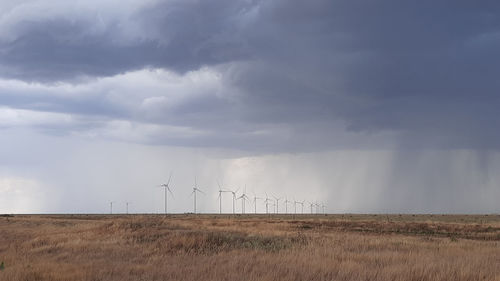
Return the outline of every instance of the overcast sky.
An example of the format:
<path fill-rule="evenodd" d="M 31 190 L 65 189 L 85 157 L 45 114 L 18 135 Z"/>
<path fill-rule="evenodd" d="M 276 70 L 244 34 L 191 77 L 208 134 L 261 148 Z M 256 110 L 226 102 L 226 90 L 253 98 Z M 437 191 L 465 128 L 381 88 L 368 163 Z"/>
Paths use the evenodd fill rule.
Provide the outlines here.
<path fill-rule="evenodd" d="M 206 195 L 198 195 L 198 211 L 218 212 L 217 181 L 229 189 L 246 189 L 249 196 L 274 196 L 325 203 L 328 212 L 402 212 L 487 213 L 500 212 L 500 5 L 495 1 L 445 1 L 241 0 L 50 0 L 2 0 L 0 10 L 0 213 L 85 212 L 109 212 L 109 202 L 114 201 L 114 212 L 125 212 L 125 202 L 131 202 L 130 212 L 163 212 L 163 193 L 159 187 L 173 172 L 170 212 L 192 212 L 191 191 L 195 178 Z M 231 212 L 231 197 L 226 193 L 223 197 L 223 212 Z M 256 211 L 265 212 L 265 205 L 260 201 Z M 248 202 L 246 211 L 255 209 Z"/>

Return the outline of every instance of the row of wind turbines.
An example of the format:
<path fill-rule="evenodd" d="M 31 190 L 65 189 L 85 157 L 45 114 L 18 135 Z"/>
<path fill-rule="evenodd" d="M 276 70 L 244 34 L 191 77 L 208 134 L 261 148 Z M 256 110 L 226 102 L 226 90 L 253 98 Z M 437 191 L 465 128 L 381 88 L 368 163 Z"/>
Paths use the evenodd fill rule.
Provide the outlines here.
<path fill-rule="evenodd" d="M 246 193 L 246 188 L 239 197 L 237 194 L 240 188 L 234 190 L 228 189 L 224 189 L 218 181 L 218 187 L 219 213 L 222 214 L 222 201 L 224 193 L 230 193 L 232 196 L 232 213 L 236 215 L 236 201 L 241 200 L 241 210 L 242 214 L 245 214 L 246 201 L 253 202 L 254 208 L 254 213 L 257 214 L 257 204 L 259 200 L 262 200 L 265 205 L 266 210 L 266 214 L 270 214 L 270 207 L 273 207 L 275 215 L 279 213 L 279 204 L 281 199 L 285 206 L 285 214 L 289 214 L 288 209 L 289 204 L 293 203 L 294 209 L 294 214 L 297 214 L 297 205 L 300 205 L 301 209 L 300 213 L 304 215 L 304 208 L 305 200 L 301 201 L 295 200 L 291 201 L 286 197 L 278 197 L 274 195 L 270 198 L 266 192 L 264 197 L 259 197 L 253 193 L 253 198 L 250 198 Z M 164 213 L 168 214 L 168 194 L 174 197 L 171 188 L 172 173 L 171 173 L 167 182 L 158 186 L 164 189 Z M 310 214 L 326 214 L 326 207 L 323 203 L 313 202 L 307 202 L 310 208 Z M 190 196 L 193 196 L 193 212 L 197 214 L 197 192 L 206 195 L 206 193 L 197 186 L 196 176 L 195 178 L 195 183 Z M 128 212 L 128 206 L 127 208 L 127 214 Z"/>

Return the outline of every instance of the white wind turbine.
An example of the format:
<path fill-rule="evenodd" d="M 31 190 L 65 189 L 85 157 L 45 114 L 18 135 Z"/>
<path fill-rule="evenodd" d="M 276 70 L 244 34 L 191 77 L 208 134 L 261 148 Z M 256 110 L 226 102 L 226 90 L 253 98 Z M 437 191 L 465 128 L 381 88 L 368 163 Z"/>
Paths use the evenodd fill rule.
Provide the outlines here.
<path fill-rule="evenodd" d="M 173 194 L 171 190 L 170 189 L 170 184 L 172 176 L 172 172 L 171 172 L 168 180 L 167 183 L 160 184 L 160 187 L 164 189 L 164 213 L 167 214 L 168 201 L 167 198 L 169 192 L 172 196 L 173 198 Z"/>
<path fill-rule="evenodd" d="M 290 203 L 293 201 L 289 201 L 285 195 L 285 202 L 284 200 L 285 206 L 285 214 L 288 214 L 288 208 L 287 210 L 288 203 Z"/>
<path fill-rule="evenodd" d="M 198 188 L 197 187 L 196 177 L 195 179 L 195 187 L 193 187 L 193 192 L 190 194 L 193 195 L 194 193 L 194 214 L 196 214 L 196 193 L 199 192 L 203 194 L 206 194 L 203 191 Z"/>
<path fill-rule="evenodd" d="M 294 213 L 297 214 L 297 212 L 296 207 L 297 203 L 301 203 L 299 202 L 294 199 L 293 204 L 294 202 Z"/>
<path fill-rule="evenodd" d="M 316 214 L 319 214 L 320 213 L 320 209 L 321 205 L 320 204 L 316 202 L 315 204 L 316 208 Z"/>
<path fill-rule="evenodd" d="M 129 204 L 131 204 L 131 202 L 126 202 L 126 214 L 129 214 Z"/>
<path fill-rule="evenodd" d="M 230 192 L 232 191 L 224 190 L 223 190 L 219 182 L 218 183 L 219 189 L 219 193 L 218 200 L 219 198 L 219 203 L 220 215 L 222 212 L 222 193 L 226 192 Z"/>
<path fill-rule="evenodd" d="M 313 213 L 313 208 L 315 204 L 316 203 L 309 202 L 310 206 L 310 211 L 312 215 Z"/>
<path fill-rule="evenodd" d="M 254 202 L 255 214 L 257 214 L 257 201 L 258 199 L 262 199 L 264 198 L 257 197 L 254 192 L 254 200 L 253 200 Z"/>
<path fill-rule="evenodd" d="M 113 203 L 115 202 L 111 201 L 110 202 L 110 214 L 113 214 Z"/>
<path fill-rule="evenodd" d="M 270 198 L 269 200 L 267 193 L 264 194 L 266 194 L 266 198 L 265 198 L 264 202 L 266 206 L 266 214 L 270 213 L 268 211 L 269 202 L 272 200 Z"/>
<path fill-rule="evenodd" d="M 241 196 L 237 198 L 237 200 L 241 199 L 242 201 L 242 214 L 245 214 L 245 200 L 248 200 L 249 199 L 247 195 L 246 194 L 246 187 L 245 190 Z"/>
<path fill-rule="evenodd" d="M 301 206 L 301 212 L 303 215 L 304 211 L 304 206 L 305 200 L 301 201 L 303 202 L 298 202 Z"/>
<path fill-rule="evenodd" d="M 231 192 L 233 196 L 233 214 L 235 214 L 235 209 L 236 193 L 238 192 L 239 188 L 234 191 L 230 190 L 228 191 Z"/>
<path fill-rule="evenodd" d="M 276 204 L 272 202 L 272 199 L 271 202 L 269 205 L 274 209 L 277 205 Z M 276 208 L 275 211 L 276 213 Z"/>
<path fill-rule="evenodd" d="M 275 198 L 276 204 L 276 214 L 280 213 L 279 212 L 279 200 L 283 199 L 282 198 L 278 198 L 274 196 L 273 197 Z"/>

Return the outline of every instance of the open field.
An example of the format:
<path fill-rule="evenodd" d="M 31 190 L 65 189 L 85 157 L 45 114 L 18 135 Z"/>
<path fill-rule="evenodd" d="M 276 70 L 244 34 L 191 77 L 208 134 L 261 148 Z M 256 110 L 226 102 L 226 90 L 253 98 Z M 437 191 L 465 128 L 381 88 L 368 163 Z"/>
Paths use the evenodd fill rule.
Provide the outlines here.
<path fill-rule="evenodd" d="M 170 216 L 150 215 L 17 215 L 0 217 L 0 262 L 5 262 L 5 268 L 0 271 L 0 280 L 65 280 L 293 280 L 500 280 L 500 215 L 469 216 L 447 215 L 322 215 L 280 216 L 176 215 Z"/>

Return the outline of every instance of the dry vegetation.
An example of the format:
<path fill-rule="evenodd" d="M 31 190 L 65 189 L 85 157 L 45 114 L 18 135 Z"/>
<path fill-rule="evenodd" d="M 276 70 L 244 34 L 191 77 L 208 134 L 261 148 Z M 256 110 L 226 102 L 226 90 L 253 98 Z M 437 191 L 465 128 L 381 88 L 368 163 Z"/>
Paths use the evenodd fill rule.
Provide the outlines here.
<path fill-rule="evenodd" d="M 311 216 L 282 216 L 278 217 L 256 216 L 157 216 L 153 215 L 109 216 L 68 215 L 64 216 L 0 216 L 0 262 L 5 262 L 5 268 L 0 271 L 0 280 L 89 280 L 334 280 L 500 280 L 500 216 L 361 215 Z"/>

